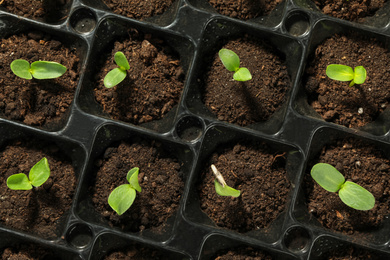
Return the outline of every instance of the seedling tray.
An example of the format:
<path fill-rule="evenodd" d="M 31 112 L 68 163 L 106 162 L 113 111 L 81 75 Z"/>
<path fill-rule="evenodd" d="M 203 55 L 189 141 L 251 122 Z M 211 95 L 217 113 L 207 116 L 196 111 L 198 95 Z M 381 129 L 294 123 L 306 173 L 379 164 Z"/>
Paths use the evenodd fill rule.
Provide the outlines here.
<path fill-rule="evenodd" d="M 389 130 L 390 126 L 389 109 L 385 109 L 374 121 L 361 128 L 349 128 L 326 121 L 309 105 L 305 84 L 305 70 L 317 46 L 327 38 L 337 34 L 355 33 L 375 39 L 389 49 L 390 33 L 389 29 L 390 7 L 389 2 L 373 16 L 360 23 L 351 22 L 323 15 L 310 0 L 287 0 L 278 5 L 270 14 L 245 21 L 221 15 L 204 0 L 176 0 L 164 14 L 140 20 L 134 19 L 115 14 L 101 0 L 72 0 L 65 5 L 67 13 L 61 20 L 48 22 L 17 16 L 0 7 L 0 34 L 3 39 L 22 33 L 41 31 L 76 51 L 79 58 L 78 84 L 71 104 L 55 124 L 32 126 L 20 121 L 0 117 L 1 149 L 13 140 L 35 139 L 49 142 L 63 152 L 73 165 L 77 182 L 71 206 L 57 222 L 54 238 L 9 227 L 0 221 L 0 252 L 12 250 L 47 252 L 42 259 L 101 259 L 115 251 L 139 250 L 152 258 L 173 259 L 213 259 L 230 251 L 259 252 L 277 259 L 323 259 L 327 255 L 342 248 L 352 248 L 348 252 L 367 254 L 376 259 L 389 259 L 390 223 L 387 215 L 375 230 L 351 235 L 325 228 L 308 210 L 304 181 L 305 176 L 309 171 L 308 167 L 326 145 L 340 139 L 354 138 L 375 146 L 388 158 L 390 150 Z M 161 148 L 180 165 L 179 174 L 183 184 L 176 207 L 160 229 L 144 227 L 137 231 L 126 230 L 96 211 L 93 201 L 93 187 L 99 166 L 122 141 L 135 142 L 140 140 Z M 265 226 L 244 233 L 219 226 L 200 208 L 199 188 L 201 175 L 210 158 L 221 152 L 221 148 L 232 147 L 240 142 L 264 144 L 277 165 L 282 164 L 289 184 L 284 209 Z M 169 111 L 157 120 L 134 124 L 124 120 L 113 119 L 95 99 L 94 93 L 99 81 L 96 77 L 102 63 L 102 57 L 110 53 L 115 42 L 127 37 L 134 31 L 150 40 L 150 36 L 164 43 L 181 60 L 183 88 L 179 98 Z M 290 86 L 285 94 L 285 101 L 268 120 L 242 126 L 220 120 L 205 104 L 203 99 L 204 87 L 202 80 L 207 73 L 209 57 L 213 57 L 218 49 L 229 40 L 246 35 L 265 41 L 283 57 L 290 81 Z M 277 187 L 275 183 L 269 183 L 268 187 Z"/>

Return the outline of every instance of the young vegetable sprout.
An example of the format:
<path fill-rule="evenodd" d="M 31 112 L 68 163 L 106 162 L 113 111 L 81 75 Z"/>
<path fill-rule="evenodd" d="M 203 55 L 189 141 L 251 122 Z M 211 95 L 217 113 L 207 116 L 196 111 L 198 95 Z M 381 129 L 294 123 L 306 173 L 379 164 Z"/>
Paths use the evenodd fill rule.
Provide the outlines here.
<path fill-rule="evenodd" d="M 216 193 L 221 196 L 226 196 L 239 197 L 240 195 L 240 191 L 230 187 L 227 185 L 222 175 L 212 163 L 211 168 L 216 178 L 214 181 Z"/>
<path fill-rule="evenodd" d="M 327 66 L 326 73 L 328 77 L 334 80 L 343 81 L 351 81 L 349 85 L 351 87 L 355 84 L 362 84 L 365 82 L 366 78 L 366 71 L 364 67 L 362 66 L 358 66 L 353 69 L 349 66 L 337 64 L 332 64 Z"/>
<path fill-rule="evenodd" d="M 36 79 L 52 79 L 57 78 L 61 76 L 66 72 L 67 68 L 59 63 L 50 61 L 35 61 L 30 65 L 28 61 L 21 59 L 15 59 L 10 65 L 12 72 L 17 76 L 21 78 L 30 80 L 34 77 Z"/>
<path fill-rule="evenodd" d="M 373 195 L 368 191 L 359 185 L 353 182 L 345 181 L 344 177 L 337 169 L 330 165 L 325 163 L 317 163 L 311 170 L 311 175 L 314 180 L 323 188 L 328 191 L 333 192 L 337 192 L 341 200 L 348 206 L 357 210 L 369 210 L 373 208 L 375 204 L 375 199 Z"/>
<path fill-rule="evenodd" d="M 113 190 L 109 195 L 108 202 L 112 209 L 117 212 L 118 215 L 121 215 L 130 208 L 134 201 L 136 196 L 136 191 L 141 192 L 141 187 L 139 186 L 138 179 L 139 168 L 134 166 L 127 174 L 126 180 L 130 183 L 121 185 Z"/>
<path fill-rule="evenodd" d="M 130 69 L 130 66 L 128 61 L 123 53 L 124 52 L 116 52 L 114 56 L 115 63 L 119 66 L 116 68 L 108 72 L 104 79 L 104 84 L 106 88 L 111 88 L 117 85 L 124 80 L 127 74 L 127 72 L 126 71 Z"/>
<path fill-rule="evenodd" d="M 226 49 L 221 49 L 219 52 L 219 57 L 227 70 L 234 72 L 233 77 L 234 80 L 239 81 L 247 81 L 252 79 L 252 76 L 248 69 L 243 67 L 240 68 L 240 60 L 237 54 L 234 52 L 230 50 Z"/>
<path fill-rule="evenodd" d="M 46 158 L 44 157 L 31 168 L 28 177 L 23 173 L 14 174 L 8 177 L 7 181 L 7 185 L 10 189 L 15 190 L 30 190 L 34 187 L 38 187 L 45 183 L 50 176 L 50 170 L 48 162 Z"/>

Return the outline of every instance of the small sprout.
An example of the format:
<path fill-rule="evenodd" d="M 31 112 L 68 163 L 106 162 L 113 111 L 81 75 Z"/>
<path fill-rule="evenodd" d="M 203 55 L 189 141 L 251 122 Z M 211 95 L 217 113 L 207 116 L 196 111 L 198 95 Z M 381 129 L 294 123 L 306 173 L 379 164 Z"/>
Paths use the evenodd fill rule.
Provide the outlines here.
<path fill-rule="evenodd" d="M 352 67 L 344 65 L 336 64 L 332 64 L 327 66 L 326 73 L 328 77 L 334 80 L 343 81 L 351 81 L 349 85 L 351 87 L 355 84 L 362 84 L 365 82 L 366 78 L 366 69 L 362 66 L 357 66 L 353 71 Z"/>
<path fill-rule="evenodd" d="M 67 68 L 59 63 L 50 61 L 36 61 L 31 64 L 27 61 L 22 59 L 16 59 L 10 64 L 11 69 L 15 75 L 21 78 L 30 80 L 34 77 L 36 79 L 52 79 L 57 78 L 61 76 L 66 72 Z"/>
<path fill-rule="evenodd" d="M 34 187 L 38 187 L 45 183 L 50 176 L 50 170 L 48 162 L 46 158 L 44 157 L 31 168 L 28 177 L 23 173 L 14 174 L 8 177 L 7 181 L 7 185 L 10 189 L 15 190 L 30 190 Z"/>
<path fill-rule="evenodd" d="M 216 178 L 214 181 L 216 193 L 221 196 L 226 196 L 239 197 L 240 195 L 240 191 L 230 187 L 227 185 L 222 175 L 212 163 L 211 168 Z"/>
<path fill-rule="evenodd" d="M 127 72 L 126 71 L 130 69 L 130 65 L 123 52 L 116 52 L 114 56 L 115 63 L 119 66 L 116 68 L 108 72 L 104 79 L 104 84 L 106 88 L 111 88 L 117 85 L 124 80 L 127 74 Z"/>
<path fill-rule="evenodd" d="M 357 210 L 369 210 L 373 208 L 375 204 L 375 199 L 373 195 L 368 191 L 359 185 L 353 182 L 346 181 L 343 175 L 334 167 L 328 164 L 324 163 L 317 163 L 311 170 L 311 175 L 314 180 L 323 188 L 328 191 L 333 192 L 337 192 L 341 200 L 348 206 Z"/>
<path fill-rule="evenodd" d="M 109 195 L 108 202 L 112 209 L 117 212 L 118 215 L 121 215 L 130 208 L 134 201 L 136 196 L 136 191 L 141 192 L 141 187 L 139 186 L 138 179 L 139 168 L 134 166 L 127 174 L 126 180 L 130 183 L 121 185 L 113 190 Z"/>
<path fill-rule="evenodd" d="M 240 60 L 237 54 L 234 52 L 230 50 L 226 49 L 221 49 L 219 52 L 219 56 L 223 64 L 226 68 L 226 69 L 230 71 L 235 72 L 233 75 L 233 79 L 237 81 L 247 81 L 252 79 L 252 76 L 248 69 L 243 67 L 240 68 Z"/>

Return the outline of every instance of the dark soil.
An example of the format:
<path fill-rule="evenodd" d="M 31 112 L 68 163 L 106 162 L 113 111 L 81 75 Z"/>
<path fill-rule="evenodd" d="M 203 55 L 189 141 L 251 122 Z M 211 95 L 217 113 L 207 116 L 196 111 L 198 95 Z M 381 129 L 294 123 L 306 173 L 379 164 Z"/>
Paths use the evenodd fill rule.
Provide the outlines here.
<path fill-rule="evenodd" d="M 354 139 L 347 139 L 338 141 L 331 145 L 324 147 L 317 158 L 308 165 L 307 172 L 304 183 L 306 198 L 308 205 L 308 210 L 324 227 L 350 235 L 373 231 L 381 226 L 383 220 L 389 215 L 390 211 L 388 200 L 390 193 L 389 177 L 390 169 L 390 161 L 377 149 L 373 146 Z M 313 181 L 310 175 L 311 166 L 319 162 L 328 163 L 332 165 L 342 173 L 346 180 L 353 181 L 366 189 L 372 193 L 376 199 L 376 203 L 373 209 L 368 211 L 361 211 L 353 209 L 345 205 L 339 198 L 337 194 L 326 191 Z"/>
<path fill-rule="evenodd" d="M 244 232 L 261 229 L 266 227 L 281 214 L 285 207 L 290 184 L 286 177 L 285 160 L 283 156 L 277 156 L 270 151 L 264 143 L 242 143 L 231 147 L 224 148 L 212 154 L 211 158 L 201 173 L 201 179 L 198 189 L 201 209 L 219 226 L 240 232 Z M 214 184 L 214 176 L 210 167 L 213 163 L 221 173 L 230 187 L 240 190 L 242 194 L 237 198 L 220 196 L 216 194 Z"/>
<path fill-rule="evenodd" d="M 216 115 L 219 120 L 244 126 L 257 122 L 261 122 L 266 120 L 281 107 L 286 100 L 286 93 L 290 85 L 290 81 L 286 66 L 280 55 L 266 43 L 257 41 L 248 37 L 244 37 L 229 42 L 222 47 L 234 51 L 240 58 L 241 62 L 240 66 L 248 68 L 252 75 L 251 81 L 241 82 L 233 81 L 233 72 L 228 71 L 222 63 L 218 55 L 219 48 L 212 56 L 212 60 L 208 61 L 209 69 L 205 79 L 200 79 L 204 84 L 204 92 L 203 101 L 208 108 Z"/>
<path fill-rule="evenodd" d="M 31 32 L 26 35 L 16 35 L 1 40 L 0 49 L 0 68 L 2 72 L 0 78 L 0 116 L 13 120 L 19 121 L 31 126 L 42 126 L 46 128 L 56 127 L 60 123 L 66 119 L 66 112 L 72 103 L 79 76 L 80 63 L 75 50 L 67 48 L 59 41 L 48 35 L 38 32 Z M 10 63 L 16 59 L 24 59 L 30 62 L 41 60 L 52 61 L 58 62 L 67 67 L 67 72 L 62 76 L 56 79 L 44 80 L 38 80 L 36 79 L 28 80 L 17 77 L 10 69 Z"/>
<path fill-rule="evenodd" d="M 386 259 L 382 257 L 384 256 L 379 256 L 372 252 L 362 249 L 355 248 L 351 246 L 347 247 L 340 247 L 322 255 L 324 256 L 318 259 L 329 260 L 360 260 L 364 259 L 375 260 L 379 260 Z"/>
<path fill-rule="evenodd" d="M 141 35 L 136 31 L 132 31 L 130 39 L 115 42 L 113 49 L 108 51 L 109 55 L 103 57 L 101 68 L 96 78 L 97 84 L 95 91 L 95 97 L 102 108 L 113 119 L 129 122 L 135 124 L 139 124 L 163 118 L 178 102 L 183 89 L 184 73 L 180 65 L 180 60 L 171 48 L 161 40 L 151 37 L 151 35 Z M 117 67 L 114 61 L 114 54 L 118 51 L 122 51 L 129 61 L 130 66 L 130 70 L 128 70 L 126 79 L 118 85 L 110 89 L 105 88 L 103 84 L 103 80 L 106 74 L 111 70 Z"/>
<path fill-rule="evenodd" d="M 112 252 L 107 256 L 103 259 L 108 260 L 147 260 L 151 259 L 162 260 L 169 260 L 172 258 L 169 256 L 167 256 L 165 252 L 161 251 L 154 250 L 150 248 L 143 247 L 137 246 L 129 246 L 131 247 L 127 247 L 121 251 Z"/>
<path fill-rule="evenodd" d="M 180 165 L 177 161 L 166 154 L 161 144 L 153 142 L 151 143 L 145 141 L 139 142 L 133 143 L 121 142 L 118 146 L 107 148 L 102 159 L 99 159 L 96 163 L 97 168 L 98 167 L 95 186 L 92 187 L 93 201 L 96 209 L 108 222 L 110 226 L 119 227 L 125 231 L 138 232 L 148 228 L 158 231 L 162 228 L 167 219 L 173 215 L 178 207 L 184 185 L 180 169 Z M 134 167 L 139 167 L 139 181 L 142 191 L 137 193 L 135 200 L 130 209 L 120 216 L 115 213 L 108 204 L 107 199 L 112 190 L 118 186 L 127 182 L 126 177 L 128 171 Z"/>
<path fill-rule="evenodd" d="M 352 35 L 347 36 L 343 35 L 336 35 L 324 41 L 324 42 L 317 47 L 306 69 L 306 90 L 308 93 L 308 103 L 327 121 L 349 127 L 355 128 L 363 126 L 373 121 L 389 106 L 390 96 L 390 82 L 388 79 L 390 76 L 390 55 L 387 49 L 375 39 L 364 39 L 358 36 Z M 349 87 L 349 82 L 344 82 L 332 80 L 326 76 L 326 67 L 331 64 L 341 64 L 353 67 L 362 66 L 367 70 L 367 80 L 362 84 Z"/>
<path fill-rule="evenodd" d="M 282 2 L 282 0 L 260 0 L 262 1 L 254 0 L 239 0 L 241 1 L 233 0 L 207 0 L 220 14 L 243 20 L 246 20 L 269 14 L 276 6 Z"/>
<path fill-rule="evenodd" d="M 212 259 L 219 260 L 270 260 L 274 259 L 273 257 L 263 252 L 254 249 L 250 247 L 241 247 L 243 248 L 239 248 L 232 250 L 228 250 L 228 252 L 223 252 L 219 253 L 217 257 L 216 257 Z"/>
<path fill-rule="evenodd" d="M 66 18 L 67 13 L 68 13 L 71 0 L 10 0 L 4 0 L 1 5 L 1 7 L 4 7 L 7 11 L 23 17 L 35 19 L 40 19 L 47 22 L 57 22 Z"/>
<path fill-rule="evenodd" d="M 372 16 L 376 13 L 377 10 L 383 7 L 387 0 L 346 0 L 348 1 L 342 0 L 314 0 L 314 2 L 317 6 L 324 14 L 332 16 L 338 18 L 351 21 L 358 22 L 362 22 L 365 20 L 364 18 Z"/>
<path fill-rule="evenodd" d="M 114 13 L 132 18 L 141 20 L 150 17 L 161 14 L 167 10 L 172 4 L 175 0 L 146 0 L 148 1 L 142 0 L 102 0 Z"/>
<path fill-rule="evenodd" d="M 66 212 L 70 209 L 76 184 L 76 179 L 74 170 L 70 161 L 65 157 L 63 152 L 56 146 L 52 144 L 46 144 L 41 141 L 29 141 L 25 142 L 15 141 L 1 150 L 0 157 L 0 172 L 3 173 L 0 177 L 0 223 L 3 225 L 35 234 L 47 238 L 53 238 L 58 236 L 57 226 Z M 10 175 L 20 173 L 28 174 L 32 166 L 44 157 L 47 157 L 51 171 L 50 177 L 46 183 L 39 187 L 32 190 L 24 191 L 10 190 L 6 184 L 6 180 Z"/>
<path fill-rule="evenodd" d="M 41 260 L 58 259 L 58 257 L 56 258 L 49 250 L 41 248 L 40 246 L 36 245 L 28 244 L 30 245 L 22 244 L 14 247 L 6 248 L 2 251 L 1 252 L 1 260 Z"/>

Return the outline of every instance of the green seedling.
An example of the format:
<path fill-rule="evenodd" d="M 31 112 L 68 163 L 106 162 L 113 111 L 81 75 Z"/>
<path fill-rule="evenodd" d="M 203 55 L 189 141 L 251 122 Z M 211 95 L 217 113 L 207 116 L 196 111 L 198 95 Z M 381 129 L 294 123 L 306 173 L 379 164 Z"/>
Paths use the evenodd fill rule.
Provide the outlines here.
<path fill-rule="evenodd" d="M 141 192 L 141 187 L 139 186 L 138 179 L 139 168 L 134 166 L 127 174 L 126 180 L 130 183 L 121 185 L 113 190 L 110 194 L 108 199 L 108 203 L 114 211 L 116 211 L 118 215 L 121 215 L 130 208 L 134 201 L 136 196 L 136 191 Z"/>
<path fill-rule="evenodd" d="M 117 85 L 124 80 L 127 74 L 127 72 L 126 71 L 130 69 L 130 65 L 123 52 L 116 52 L 114 56 L 115 63 L 119 66 L 116 68 L 108 72 L 104 79 L 104 84 L 106 88 L 111 88 Z"/>
<path fill-rule="evenodd" d="M 364 188 L 354 182 L 346 181 L 344 177 L 336 168 L 331 165 L 324 163 L 317 163 L 311 170 L 311 176 L 321 187 L 330 192 L 337 192 L 341 200 L 348 206 L 357 210 L 369 210 L 373 208 L 375 204 L 375 199 L 373 195 L 368 191 Z"/>
<path fill-rule="evenodd" d="M 50 61 L 36 61 L 31 64 L 27 61 L 22 59 L 17 59 L 12 62 L 10 66 L 14 74 L 19 77 L 25 79 L 31 80 L 32 78 L 39 79 L 52 79 L 57 78 L 61 76 L 66 72 L 67 68 L 59 63 Z"/>
<path fill-rule="evenodd" d="M 227 185 L 222 175 L 212 163 L 211 168 L 216 178 L 214 181 L 216 193 L 221 196 L 225 196 L 238 197 L 240 196 L 240 191 L 230 187 Z"/>
<path fill-rule="evenodd" d="M 7 178 L 7 185 L 10 189 L 15 190 L 30 190 L 34 187 L 38 187 L 45 183 L 50 176 L 50 170 L 48 162 L 46 158 L 44 157 L 31 168 L 28 177 L 25 173 L 20 173 L 12 175 Z"/>
<path fill-rule="evenodd" d="M 350 81 L 350 82 L 349 86 L 351 87 L 355 84 L 362 84 L 365 82 L 366 78 L 366 69 L 362 66 L 358 66 L 353 69 L 349 66 L 337 64 L 332 64 L 327 66 L 326 73 L 328 77 L 334 80 L 343 81 Z"/>
<path fill-rule="evenodd" d="M 252 76 L 250 72 L 247 68 L 243 67 L 240 68 L 240 60 L 237 54 L 234 52 L 230 50 L 226 49 L 221 49 L 219 52 L 219 57 L 227 70 L 234 72 L 233 77 L 234 80 L 239 81 L 247 81 L 252 79 Z"/>

